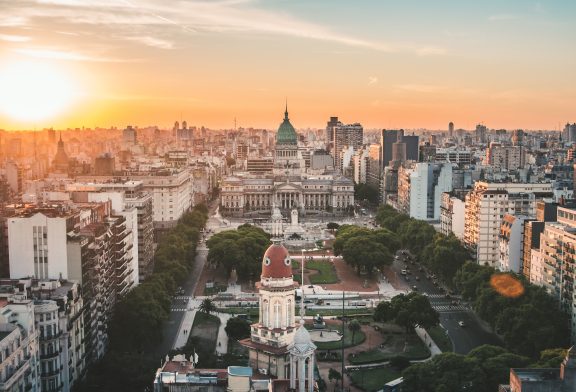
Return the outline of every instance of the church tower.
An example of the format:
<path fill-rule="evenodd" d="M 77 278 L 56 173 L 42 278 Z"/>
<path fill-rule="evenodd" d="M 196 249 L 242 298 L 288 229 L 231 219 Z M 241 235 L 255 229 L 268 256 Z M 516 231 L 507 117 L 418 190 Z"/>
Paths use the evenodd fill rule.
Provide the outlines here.
<path fill-rule="evenodd" d="M 64 143 L 60 132 L 60 137 L 57 146 L 57 151 L 52 163 L 54 171 L 61 173 L 67 173 L 69 165 L 68 158 L 64 148 Z"/>
<path fill-rule="evenodd" d="M 293 341 L 296 328 L 295 317 L 295 283 L 293 279 L 291 259 L 288 250 L 275 239 L 273 244 L 267 249 L 263 257 L 261 279 L 259 283 L 259 298 L 260 314 L 258 322 L 251 326 L 251 337 L 240 342 L 249 349 L 249 364 L 253 368 L 281 379 L 288 379 L 289 375 L 290 357 L 288 347 Z"/>

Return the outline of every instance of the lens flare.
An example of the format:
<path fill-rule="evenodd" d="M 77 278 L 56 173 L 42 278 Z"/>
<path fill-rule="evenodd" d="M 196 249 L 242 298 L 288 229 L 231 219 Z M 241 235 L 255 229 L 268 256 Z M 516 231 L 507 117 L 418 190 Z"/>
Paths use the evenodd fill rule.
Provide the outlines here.
<path fill-rule="evenodd" d="M 503 296 L 511 298 L 515 298 L 519 297 L 525 293 L 525 289 L 521 281 L 509 274 L 503 273 L 492 275 L 490 279 L 490 284 L 494 290 Z"/>

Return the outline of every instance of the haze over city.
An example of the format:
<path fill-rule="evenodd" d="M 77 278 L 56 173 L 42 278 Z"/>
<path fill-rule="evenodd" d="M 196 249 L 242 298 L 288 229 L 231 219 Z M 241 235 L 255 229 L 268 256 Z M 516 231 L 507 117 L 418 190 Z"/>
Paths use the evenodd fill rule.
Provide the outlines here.
<path fill-rule="evenodd" d="M 0 0 L 0 392 L 576 392 L 576 67 L 573 1 L 189 0 Z"/>
<path fill-rule="evenodd" d="M 573 17 L 576 6 L 572 1 L 484 1 L 480 2 L 426 1 L 393 2 L 373 1 L 183 1 L 167 3 L 155 0 L 28 0 L 4 2 L 0 5 L 0 125 L 5 129 L 55 128 L 136 125 L 170 127 L 174 121 L 188 118 L 192 125 L 232 129 L 236 117 L 238 126 L 277 127 L 279 111 L 287 96 L 293 121 L 298 128 L 322 127 L 325 118 L 336 113 L 342 117 L 359 119 L 366 128 L 415 128 L 444 129 L 450 120 L 459 128 L 472 129 L 479 122 L 496 128 L 561 129 L 576 104 L 576 55 L 573 49 Z"/>

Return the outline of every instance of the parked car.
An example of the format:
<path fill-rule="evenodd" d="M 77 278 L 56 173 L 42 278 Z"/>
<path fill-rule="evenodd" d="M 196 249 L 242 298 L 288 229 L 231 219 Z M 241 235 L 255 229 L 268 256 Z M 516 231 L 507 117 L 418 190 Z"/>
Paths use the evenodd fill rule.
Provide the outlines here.
<path fill-rule="evenodd" d="M 458 324 L 460 327 L 465 327 L 466 325 L 464 321 L 459 321 Z"/>

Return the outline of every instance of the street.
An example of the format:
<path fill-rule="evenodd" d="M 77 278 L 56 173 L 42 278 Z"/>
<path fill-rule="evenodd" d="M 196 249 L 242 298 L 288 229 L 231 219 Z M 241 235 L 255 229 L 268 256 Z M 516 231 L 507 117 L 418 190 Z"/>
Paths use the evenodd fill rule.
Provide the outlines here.
<path fill-rule="evenodd" d="M 163 357 L 172 349 L 176 339 L 188 305 L 189 299 L 192 297 L 201 274 L 207 259 L 208 251 L 204 243 L 199 243 L 197 248 L 194 266 L 187 279 L 182 285 L 185 294 L 173 297 L 170 314 L 168 320 L 164 323 L 163 338 L 161 343 L 157 348 L 156 355 Z M 214 212 L 217 206 L 217 202 L 213 202 L 209 209 L 209 218 L 206 227 L 208 228 L 214 225 L 219 225 L 219 223 L 215 223 Z"/>
<path fill-rule="evenodd" d="M 411 261 L 411 257 L 399 250 L 391 268 L 397 280 L 407 286 L 410 290 L 420 292 L 428 297 L 432 306 L 440 315 L 440 323 L 447 331 L 454 345 L 454 352 L 461 354 L 466 354 L 473 349 L 484 344 L 503 345 L 498 336 L 486 330 L 480 323 L 475 314 L 471 311 L 470 307 L 457 296 L 452 295 L 443 288 L 440 283 L 417 262 Z M 463 321 L 463 326 L 458 324 Z"/>

